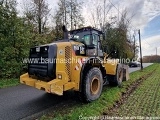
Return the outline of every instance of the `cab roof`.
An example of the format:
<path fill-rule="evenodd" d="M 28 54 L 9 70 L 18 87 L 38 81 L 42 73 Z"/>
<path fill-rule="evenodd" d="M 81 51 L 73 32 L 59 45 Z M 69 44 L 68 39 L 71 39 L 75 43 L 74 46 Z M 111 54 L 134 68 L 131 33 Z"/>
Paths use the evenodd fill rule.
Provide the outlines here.
<path fill-rule="evenodd" d="M 103 34 L 103 32 L 97 29 L 90 26 L 86 27 L 85 27 L 73 30 L 69 31 L 71 33 L 77 32 L 90 31 L 95 31 L 99 34 Z"/>

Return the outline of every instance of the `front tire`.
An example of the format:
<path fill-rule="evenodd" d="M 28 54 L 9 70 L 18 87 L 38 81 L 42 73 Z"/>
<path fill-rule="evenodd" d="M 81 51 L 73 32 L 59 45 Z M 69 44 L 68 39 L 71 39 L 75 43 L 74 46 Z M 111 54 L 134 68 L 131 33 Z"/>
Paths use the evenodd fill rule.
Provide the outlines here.
<path fill-rule="evenodd" d="M 94 101 L 95 100 L 99 98 L 101 94 L 103 86 L 103 79 L 101 71 L 96 67 L 94 67 L 90 69 L 87 73 L 83 80 L 81 95 L 82 97 L 83 95 L 83 101 L 88 102 Z"/>

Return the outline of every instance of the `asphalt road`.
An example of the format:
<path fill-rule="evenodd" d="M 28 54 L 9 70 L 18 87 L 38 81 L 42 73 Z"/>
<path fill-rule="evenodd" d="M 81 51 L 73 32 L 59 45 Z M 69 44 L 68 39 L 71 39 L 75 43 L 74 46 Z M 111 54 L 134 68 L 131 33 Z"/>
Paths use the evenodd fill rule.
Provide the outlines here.
<path fill-rule="evenodd" d="M 73 103 L 75 100 L 74 94 L 69 95 L 71 96 L 66 95 L 62 96 L 58 96 L 50 94 L 48 94 L 43 91 L 33 88 L 29 86 L 23 85 L 19 85 L 17 86 L 11 87 L 3 89 L 0 89 L 0 120 L 16 120 L 23 119 L 36 113 L 38 113 L 47 109 L 51 107 L 51 106 L 55 106 L 55 107 L 62 103 L 66 103 L 71 100 Z"/>
<path fill-rule="evenodd" d="M 133 68 L 129 68 L 129 73 L 132 73 L 133 72 L 141 69 L 141 67 L 131 67 Z M 154 63 L 143 63 L 143 68 L 147 67 L 153 64 Z"/>
<path fill-rule="evenodd" d="M 3 89 L 0 89 L 0 120 L 16 120 L 23 119 L 36 113 L 38 113 L 47 109 L 51 107 L 61 106 L 58 104 L 64 103 L 75 102 L 76 100 L 74 95 L 70 95 L 58 96 L 50 94 L 45 93 L 44 91 L 38 90 L 34 88 L 24 85 L 19 85 L 17 86 L 11 87 Z M 140 69 L 139 67 L 137 68 L 129 68 L 129 71 L 132 72 Z M 145 64 L 142 66 L 146 67 L 152 64 Z"/>

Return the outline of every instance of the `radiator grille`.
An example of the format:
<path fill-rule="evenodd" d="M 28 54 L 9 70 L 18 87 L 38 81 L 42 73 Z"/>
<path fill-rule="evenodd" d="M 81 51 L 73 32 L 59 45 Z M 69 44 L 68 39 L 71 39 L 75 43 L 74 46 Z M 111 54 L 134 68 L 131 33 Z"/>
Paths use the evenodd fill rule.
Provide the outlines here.
<path fill-rule="evenodd" d="M 71 58 L 71 47 L 67 46 L 65 48 L 65 57 L 66 63 L 65 70 L 68 75 L 69 80 L 71 80 L 71 76 L 70 78 L 71 75 L 70 70 L 70 61 L 69 61 Z"/>

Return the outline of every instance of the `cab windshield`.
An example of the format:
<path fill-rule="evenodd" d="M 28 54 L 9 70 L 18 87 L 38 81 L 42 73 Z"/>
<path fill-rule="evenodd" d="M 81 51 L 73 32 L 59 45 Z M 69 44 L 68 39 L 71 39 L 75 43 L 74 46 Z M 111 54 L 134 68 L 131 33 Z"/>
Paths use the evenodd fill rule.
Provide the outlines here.
<path fill-rule="evenodd" d="M 89 32 L 76 32 L 78 33 L 71 34 L 70 37 L 71 40 L 74 40 L 78 42 L 81 42 L 87 45 L 90 45 L 91 38 L 91 34 L 90 36 Z"/>

